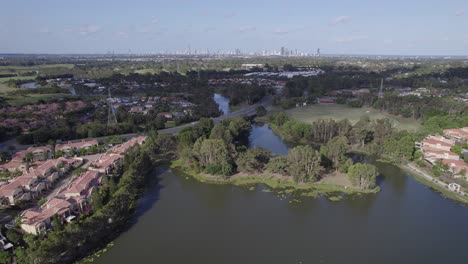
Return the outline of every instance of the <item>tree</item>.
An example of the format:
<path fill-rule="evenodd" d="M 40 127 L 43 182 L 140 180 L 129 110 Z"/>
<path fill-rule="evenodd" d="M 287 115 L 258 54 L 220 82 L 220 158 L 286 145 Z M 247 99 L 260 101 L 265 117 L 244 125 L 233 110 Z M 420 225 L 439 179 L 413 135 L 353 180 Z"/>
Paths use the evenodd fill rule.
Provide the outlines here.
<path fill-rule="evenodd" d="M 272 116 L 272 121 L 276 126 L 281 127 L 285 122 L 289 120 L 289 118 L 286 113 L 282 112 L 279 112 Z"/>
<path fill-rule="evenodd" d="M 353 129 L 353 133 L 355 141 L 360 143 L 361 145 L 362 146 L 371 141 L 373 136 L 371 125 L 371 122 L 369 118 L 370 117 L 364 116 L 354 125 Z"/>
<path fill-rule="evenodd" d="M 162 153 L 166 153 L 174 151 L 176 148 L 176 138 L 172 135 L 164 133 L 161 133 L 157 135 L 156 139 L 156 143 L 159 147 L 159 151 Z"/>
<path fill-rule="evenodd" d="M 25 154 L 24 161 L 27 163 L 29 163 L 33 161 L 33 153 L 31 152 L 29 152 Z"/>
<path fill-rule="evenodd" d="M 83 156 L 87 154 L 87 150 L 84 148 L 80 148 L 78 152 L 79 152 L 80 156 Z"/>
<path fill-rule="evenodd" d="M 280 156 L 270 159 L 270 160 L 267 165 L 267 170 L 273 173 L 282 174 L 280 175 L 287 176 L 289 171 L 289 166 L 287 158 L 288 157 Z"/>
<path fill-rule="evenodd" d="M 378 174 L 378 172 L 377 167 L 371 164 L 370 164 L 357 163 L 351 166 L 350 165 L 348 172 L 349 178 L 352 184 L 357 187 L 363 189 L 373 189 L 376 185 L 376 178 Z"/>
<path fill-rule="evenodd" d="M 48 142 L 48 143 L 50 146 L 51 150 L 51 154 L 52 158 L 55 158 L 56 156 L 56 141 L 51 139 Z"/>
<path fill-rule="evenodd" d="M 320 150 L 320 153 L 332 161 L 333 165 L 332 164 L 333 168 L 337 169 L 344 163 L 346 159 L 345 154 L 349 151 L 350 147 L 349 147 L 347 138 L 343 136 L 338 136 L 340 137 L 335 137 L 328 141 L 327 144 L 323 145 Z"/>
<path fill-rule="evenodd" d="M 205 172 L 210 174 L 217 175 L 222 175 L 226 176 L 232 173 L 232 166 L 228 152 L 227 145 L 223 140 L 219 139 L 203 139 L 201 138 L 195 142 L 195 143 L 192 151 L 198 162 L 200 168 L 205 169 Z"/>
<path fill-rule="evenodd" d="M 239 156 L 236 161 L 237 169 L 242 172 L 253 173 L 262 172 L 269 160 L 271 155 L 270 151 L 260 148 L 253 148 L 239 154 Z"/>
<path fill-rule="evenodd" d="M 415 147 L 414 146 L 415 142 L 414 138 L 412 134 L 406 131 L 402 131 L 391 134 L 388 138 L 384 139 L 382 148 L 383 150 L 382 156 L 389 160 L 393 162 L 400 163 L 407 162 L 413 159 L 415 151 Z"/>
<path fill-rule="evenodd" d="M 10 240 L 13 244 L 17 244 L 21 241 L 22 237 L 19 233 L 12 229 L 7 229 L 5 234 L 6 234 L 7 239 Z"/>
<path fill-rule="evenodd" d="M 56 214 L 55 214 L 52 219 L 52 220 L 51 224 L 54 229 L 57 230 L 62 230 L 63 228 L 63 223 L 59 216 Z"/>
<path fill-rule="evenodd" d="M 386 118 L 382 118 L 384 119 L 378 119 L 374 121 L 373 130 L 374 128 L 374 140 L 376 144 L 381 145 L 382 145 L 386 138 L 390 136 L 393 132 L 394 131 L 394 127 L 390 119 Z"/>
<path fill-rule="evenodd" d="M 298 146 L 292 149 L 288 153 L 288 157 L 289 169 L 291 174 L 296 182 L 314 182 L 318 180 L 319 173 L 321 172 L 322 168 L 320 165 L 320 154 L 310 146 Z"/>
<path fill-rule="evenodd" d="M 64 156 L 64 152 L 65 151 L 59 150 L 55 152 L 55 157 L 58 158 Z"/>
<path fill-rule="evenodd" d="M 353 164 L 353 160 L 349 158 L 345 161 L 347 162 L 344 162 L 340 168 L 340 172 L 343 173 L 348 173 L 349 169 Z"/>
<path fill-rule="evenodd" d="M 264 106 L 260 105 L 261 106 L 256 107 L 256 113 L 258 117 L 261 117 L 266 115 L 267 114 L 267 110 L 266 109 Z"/>
<path fill-rule="evenodd" d="M 94 190 L 91 195 L 91 202 L 93 209 L 97 211 L 98 210 L 102 208 L 104 204 L 103 201 L 103 200 L 99 192 L 99 190 Z"/>
<path fill-rule="evenodd" d="M 1 252 L 0 253 L 0 264 L 8 264 L 12 263 L 11 260 L 11 256 L 9 252 L 5 251 Z"/>

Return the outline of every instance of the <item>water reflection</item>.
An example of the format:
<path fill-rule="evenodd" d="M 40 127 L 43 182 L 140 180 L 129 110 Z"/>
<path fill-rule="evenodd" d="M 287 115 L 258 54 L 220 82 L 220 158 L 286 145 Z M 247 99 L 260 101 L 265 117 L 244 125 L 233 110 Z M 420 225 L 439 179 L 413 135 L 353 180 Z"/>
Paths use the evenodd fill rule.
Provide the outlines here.
<path fill-rule="evenodd" d="M 224 96 L 220 94 L 215 93 L 213 97 L 214 101 L 218 104 L 219 108 L 219 110 L 223 112 L 224 116 L 225 115 L 230 113 L 230 109 L 229 102 L 230 102 L 229 98 Z"/>
<path fill-rule="evenodd" d="M 257 124 L 252 125 L 252 129 L 251 133 L 249 137 L 249 148 L 260 147 L 266 149 L 270 151 L 274 154 L 281 155 L 287 155 L 288 151 L 288 147 L 281 138 L 274 134 L 267 124 L 258 125 Z"/>

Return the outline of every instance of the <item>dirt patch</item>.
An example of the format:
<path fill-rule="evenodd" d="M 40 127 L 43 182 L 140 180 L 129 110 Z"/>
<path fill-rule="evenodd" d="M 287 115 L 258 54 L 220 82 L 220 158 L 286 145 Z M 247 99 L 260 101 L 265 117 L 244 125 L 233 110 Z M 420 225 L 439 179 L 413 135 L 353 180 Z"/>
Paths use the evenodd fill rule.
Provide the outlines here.
<path fill-rule="evenodd" d="M 334 172 L 330 174 L 328 174 L 319 181 L 318 183 L 325 184 L 330 184 L 348 187 L 352 187 L 351 183 L 347 175 L 339 172 Z"/>

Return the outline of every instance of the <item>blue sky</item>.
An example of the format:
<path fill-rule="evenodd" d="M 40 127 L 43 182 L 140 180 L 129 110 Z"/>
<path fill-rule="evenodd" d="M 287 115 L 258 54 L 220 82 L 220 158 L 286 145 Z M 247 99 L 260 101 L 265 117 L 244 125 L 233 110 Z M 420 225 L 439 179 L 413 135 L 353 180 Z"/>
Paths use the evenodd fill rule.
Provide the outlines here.
<path fill-rule="evenodd" d="M 0 12 L 0 53 L 105 53 L 111 51 L 118 53 L 142 53 L 164 51 L 184 51 L 190 46 L 192 50 L 228 51 L 238 48 L 244 51 L 279 50 L 281 46 L 308 52 L 321 48 L 323 54 L 384 54 L 415 55 L 468 55 L 468 0 L 462 0 L 403 0 L 384 1 L 378 0 L 317 0 L 248 1 L 200 0 L 196 1 L 180 0 L 137 0 L 131 1 L 85 0 L 75 1 L 53 0 L 2 0 Z"/>

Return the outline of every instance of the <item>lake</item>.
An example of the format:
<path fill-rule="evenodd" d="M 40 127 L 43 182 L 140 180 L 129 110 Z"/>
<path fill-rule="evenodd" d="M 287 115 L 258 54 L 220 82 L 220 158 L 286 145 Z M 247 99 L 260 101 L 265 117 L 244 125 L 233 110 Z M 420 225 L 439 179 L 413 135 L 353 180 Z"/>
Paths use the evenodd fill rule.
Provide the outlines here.
<path fill-rule="evenodd" d="M 229 98 L 224 96 L 220 94 L 215 93 L 213 96 L 214 101 L 218 104 L 219 110 L 225 115 L 230 113 L 230 109 L 229 102 L 230 102 Z"/>
<path fill-rule="evenodd" d="M 21 88 L 34 89 L 38 88 L 38 84 L 37 86 L 36 82 L 27 82 L 29 83 L 24 83 L 20 85 Z"/>
<path fill-rule="evenodd" d="M 468 208 L 453 201 L 447 199 L 418 182 L 397 167 L 389 164 L 374 162 L 382 174 L 379 178 L 380 192 L 376 194 L 346 197 L 338 202 L 332 202 L 325 198 L 301 198 L 301 202 L 292 202 L 292 197 L 266 192 L 267 188 L 260 185 L 253 188 L 206 184 L 174 174 L 169 170 L 159 167 L 145 195 L 140 201 L 134 223 L 129 230 L 116 239 L 113 246 L 95 262 L 104 264 L 127 263 L 153 263 L 176 264 L 198 263 L 202 264 L 241 263 L 269 264 L 328 263 L 385 264 L 404 263 L 464 263 L 468 257 L 468 230 L 467 226 Z M 249 145 L 265 147 L 278 154 L 284 154 L 286 146 L 268 127 L 254 125 Z"/>

